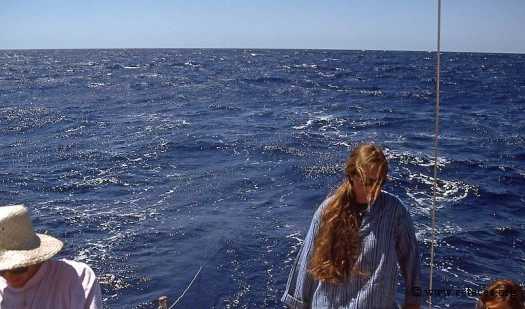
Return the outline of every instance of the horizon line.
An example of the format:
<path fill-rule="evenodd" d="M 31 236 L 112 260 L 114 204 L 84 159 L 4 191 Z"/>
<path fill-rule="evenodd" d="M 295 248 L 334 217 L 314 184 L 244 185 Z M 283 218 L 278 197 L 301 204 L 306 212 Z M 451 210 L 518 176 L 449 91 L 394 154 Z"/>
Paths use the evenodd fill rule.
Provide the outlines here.
<path fill-rule="evenodd" d="M 412 50 L 390 49 L 361 49 L 357 48 L 353 49 L 337 48 L 288 48 L 266 47 L 95 47 L 67 48 L 61 47 L 59 48 L 0 48 L 0 51 L 4 52 L 9 51 L 58 50 L 149 50 L 224 50 L 315 50 L 324 51 L 363 51 L 384 52 L 416 52 L 437 53 L 437 50 Z M 525 52 L 519 52 L 507 51 L 503 52 L 499 51 L 465 51 L 445 50 L 441 50 L 440 53 L 464 53 L 487 54 L 525 54 Z"/>

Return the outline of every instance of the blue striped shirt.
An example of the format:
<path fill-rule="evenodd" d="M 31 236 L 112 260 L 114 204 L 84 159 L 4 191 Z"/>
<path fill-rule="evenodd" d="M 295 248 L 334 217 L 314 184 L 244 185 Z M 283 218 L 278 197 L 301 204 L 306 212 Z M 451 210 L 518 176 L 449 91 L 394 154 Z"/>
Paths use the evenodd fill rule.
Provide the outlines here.
<path fill-rule="evenodd" d="M 329 283 L 316 280 L 308 273 L 308 263 L 312 254 L 314 241 L 319 228 L 323 208 L 327 206 L 330 198 L 326 199 L 316 212 L 307 235 L 290 274 L 285 293 L 281 300 L 287 304 L 299 308 L 397 308 L 396 300 L 397 288 L 398 262 L 405 285 L 405 304 L 421 304 L 421 299 L 411 294 L 412 288 L 420 286 L 420 256 L 413 225 L 409 212 L 402 202 L 397 197 L 382 191 L 369 210 L 364 213 L 360 230 L 360 238 L 362 242 L 361 252 L 356 265 L 368 275 L 363 278 L 356 278 L 351 276 L 348 283 L 334 285 Z"/>

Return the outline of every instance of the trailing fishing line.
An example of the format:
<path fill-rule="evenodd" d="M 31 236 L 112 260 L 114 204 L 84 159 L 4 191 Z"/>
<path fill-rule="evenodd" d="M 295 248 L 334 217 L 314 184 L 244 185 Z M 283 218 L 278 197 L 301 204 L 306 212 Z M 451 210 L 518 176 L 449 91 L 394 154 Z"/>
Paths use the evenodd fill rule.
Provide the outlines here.
<path fill-rule="evenodd" d="M 201 265 L 199 269 L 193 278 L 190 283 L 180 296 L 169 309 L 172 309 L 183 297 L 190 288 L 199 275 L 203 267 L 203 265 Z"/>
<path fill-rule="evenodd" d="M 158 309 L 172 309 L 185 295 L 199 276 L 204 266 L 213 255 L 218 251 L 219 247 L 217 245 L 215 249 L 215 250 L 211 251 L 207 256 L 206 258 L 202 263 L 198 270 L 191 281 L 182 293 L 172 305 L 168 308 L 167 307 L 167 298 L 166 296 L 162 296 L 158 298 L 159 304 Z"/>

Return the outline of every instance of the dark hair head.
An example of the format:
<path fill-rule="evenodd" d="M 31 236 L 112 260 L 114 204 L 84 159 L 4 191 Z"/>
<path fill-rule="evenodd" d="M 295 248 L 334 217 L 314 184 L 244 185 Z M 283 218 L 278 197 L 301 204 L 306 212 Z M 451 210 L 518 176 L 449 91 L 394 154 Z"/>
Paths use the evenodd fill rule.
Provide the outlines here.
<path fill-rule="evenodd" d="M 522 288 L 519 284 L 512 280 L 506 279 L 502 279 L 491 282 L 484 290 L 483 293 L 480 297 L 479 302 L 480 308 L 486 308 L 487 305 L 505 304 L 512 309 L 525 309 L 525 293 Z"/>

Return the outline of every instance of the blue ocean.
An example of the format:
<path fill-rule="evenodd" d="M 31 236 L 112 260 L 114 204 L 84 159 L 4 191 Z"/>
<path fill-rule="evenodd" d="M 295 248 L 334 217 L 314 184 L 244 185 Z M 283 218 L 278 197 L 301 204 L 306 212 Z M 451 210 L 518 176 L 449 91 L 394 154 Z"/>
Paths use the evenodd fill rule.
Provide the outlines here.
<path fill-rule="evenodd" d="M 110 50 L 0 50 L 0 204 L 24 204 L 30 209 L 36 229 L 62 239 L 66 244 L 58 256 L 86 262 L 98 273 L 106 308 L 157 308 L 159 296 L 166 295 L 173 308 L 283 308 L 280 301 L 291 267 L 319 203 L 344 179 L 343 168 L 351 149 L 360 142 L 378 142 L 390 160 L 390 175 L 384 189 L 402 198 L 414 220 L 422 258 L 422 294 L 430 287 L 436 110 L 436 52 L 397 51 L 185 49 L 118 49 Z M 441 54 L 441 69 L 434 252 L 432 288 L 452 291 L 431 298 L 433 308 L 474 308 L 478 292 L 495 278 L 512 278 L 525 285 L 525 54 L 446 53 Z M 400 278 L 398 298 L 401 304 L 404 288 Z"/>

